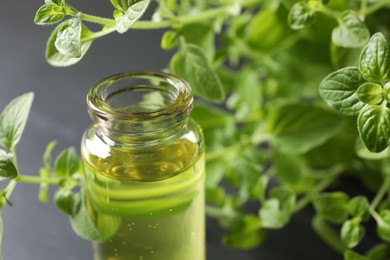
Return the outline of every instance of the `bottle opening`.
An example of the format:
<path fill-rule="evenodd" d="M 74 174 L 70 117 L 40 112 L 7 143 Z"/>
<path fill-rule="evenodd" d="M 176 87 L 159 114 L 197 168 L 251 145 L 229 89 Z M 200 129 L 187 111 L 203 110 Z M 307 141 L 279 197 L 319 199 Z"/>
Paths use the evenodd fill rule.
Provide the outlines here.
<path fill-rule="evenodd" d="M 87 97 L 87 101 L 92 113 L 108 116 L 125 117 L 130 120 L 133 117 L 146 117 L 145 119 L 173 112 L 175 110 L 187 110 L 192 104 L 192 92 L 187 82 L 179 78 L 169 74 L 158 72 L 139 71 L 117 74 L 103 80 L 93 87 Z"/>
<path fill-rule="evenodd" d="M 117 130 L 141 133 L 163 130 L 176 124 L 188 117 L 192 109 L 192 104 L 193 98 L 191 88 L 187 82 L 173 75 L 159 72 L 141 71 L 132 72 L 117 74 L 107 78 L 98 83 L 92 88 L 87 97 L 87 101 L 89 108 L 89 112 L 93 120 L 102 127 L 112 130 Z"/>

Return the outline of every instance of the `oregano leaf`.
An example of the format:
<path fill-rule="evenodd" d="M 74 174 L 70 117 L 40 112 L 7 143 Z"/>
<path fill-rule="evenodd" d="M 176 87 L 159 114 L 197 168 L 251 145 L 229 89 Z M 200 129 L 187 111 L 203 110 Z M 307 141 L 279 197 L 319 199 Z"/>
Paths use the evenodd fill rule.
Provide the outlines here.
<path fill-rule="evenodd" d="M 0 181 L 3 180 L 13 179 L 13 178 L 17 177 L 18 173 L 18 172 L 12 158 L 13 157 L 5 152 L 6 151 L 0 150 Z"/>
<path fill-rule="evenodd" d="M 366 82 L 362 75 L 357 67 L 347 67 L 334 72 L 327 76 L 320 84 L 319 91 L 320 89 L 320 95 L 329 106 L 339 111 L 344 114 L 349 116 L 353 116 L 358 115 L 360 110 L 366 105 L 358 99 L 356 92 L 360 85 Z"/>
<path fill-rule="evenodd" d="M 373 260 L 385 260 L 390 259 L 390 245 L 389 245 L 385 243 L 381 243 L 372 247 L 367 253 L 367 257 L 368 257 Z"/>
<path fill-rule="evenodd" d="M 348 202 L 349 198 L 348 195 L 342 192 L 332 192 L 330 193 L 323 193 L 314 198 L 313 205 L 317 213 L 324 218 L 324 219 L 333 223 L 341 223 L 347 218 L 348 214 Z"/>
<path fill-rule="evenodd" d="M 375 217 L 375 218 L 377 225 L 376 231 L 379 237 L 386 242 L 390 242 L 390 210 L 386 209 L 380 212 L 380 215 Z"/>
<path fill-rule="evenodd" d="M 266 121 L 265 129 L 272 137 L 272 141 L 279 151 L 287 153 L 298 154 L 302 154 L 323 143 L 337 133 L 342 122 L 340 116 L 333 112 L 324 108 L 315 106 L 308 104 L 286 104 L 288 105 L 279 106 L 271 110 Z"/>
<path fill-rule="evenodd" d="M 61 188 L 59 188 L 56 192 L 54 196 L 54 201 L 57 207 L 63 212 L 68 215 L 72 216 L 74 213 L 75 209 L 76 209 L 81 205 L 76 205 L 81 202 L 76 198 L 74 192 L 70 190 Z"/>
<path fill-rule="evenodd" d="M 55 45 L 55 42 L 57 38 L 57 34 L 62 25 L 61 23 L 52 33 L 47 43 L 46 50 L 46 59 L 50 65 L 61 67 L 73 65 L 82 59 L 82 58 L 87 52 L 91 45 L 93 41 L 93 39 L 89 37 L 93 34 L 85 25 L 82 26 L 81 37 L 81 55 L 77 58 L 65 55 L 58 51 Z"/>
<path fill-rule="evenodd" d="M 55 4 L 59 6 L 63 6 L 66 2 L 66 0 L 45 0 L 45 4 L 49 4 L 51 3 Z"/>
<path fill-rule="evenodd" d="M 358 99 L 364 103 L 374 105 L 381 103 L 383 100 L 383 90 L 382 86 L 376 83 L 372 82 L 368 82 L 363 84 L 357 89 L 357 95 Z"/>
<path fill-rule="evenodd" d="M 50 3 L 45 5 L 44 5 L 39 8 L 35 16 L 34 21 L 37 25 L 51 25 L 55 24 L 59 22 L 64 18 L 65 14 L 63 8 L 56 4 Z"/>
<path fill-rule="evenodd" d="M 375 152 L 380 152 L 387 148 L 389 144 L 390 132 L 390 109 L 386 107 L 379 105 L 367 105 L 361 112 L 358 117 L 358 121 L 357 122 L 359 134 L 365 145 L 370 151 Z"/>
<path fill-rule="evenodd" d="M 345 250 L 344 256 L 344 260 L 371 260 L 371 258 L 366 257 L 359 254 L 351 250 L 347 250 L 346 252 Z"/>
<path fill-rule="evenodd" d="M 358 223 L 358 222 L 353 219 L 352 220 L 348 220 L 343 223 L 341 230 L 341 237 L 344 243 L 350 248 L 352 248 L 359 244 L 365 234 L 365 228 Z"/>
<path fill-rule="evenodd" d="M 61 24 L 57 31 L 56 38 L 54 44 L 58 51 L 62 54 L 71 57 L 76 58 L 80 58 L 82 53 L 81 44 L 81 38 L 82 24 L 81 19 L 79 15 L 78 15 Z"/>
<path fill-rule="evenodd" d="M 277 229 L 281 228 L 287 224 L 295 207 L 296 203 L 296 194 L 288 188 L 282 187 L 276 187 L 271 191 L 270 196 L 263 204 L 261 210 L 260 208 L 259 214 L 263 227 Z"/>
<path fill-rule="evenodd" d="M 171 61 L 171 69 L 174 73 L 188 81 L 192 88 L 195 94 L 215 102 L 220 102 L 224 100 L 225 96 L 224 90 L 218 75 L 216 74 L 204 52 L 198 47 L 192 44 L 185 44 L 182 50 L 175 54 Z"/>
<path fill-rule="evenodd" d="M 360 47 L 367 43 L 370 37 L 369 31 L 365 24 L 361 21 L 358 14 L 354 11 L 349 10 L 342 13 L 338 21 L 339 23 L 338 27 L 334 28 L 332 32 L 332 42 L 337 45 L 342 47 L 353 48 Z"/>
<path fill-rule="evenodd" d="M 390 48 L 389 44 L 382 33 L 377 33 L 372 36 L 370 40 L 363 50 L 360 57 L 360 71 L 365 79 L 371 81 L 379 82 L 383 84 L 390 80 Z"/>
<path fill-rule="evenodd" d="M 55 162 L 55 175 L 57 176 L 64 177 L 68 177 L 72 175 L 78 171 L 80 166 L 79 158 L 78 157 L 74 149 L 75 148 L 68 148 L 61 152 L 58 156 Z"/>
<path fill-rule="evenodd" d="M 119 33 L 123 33 L 127 31 L 144 13 L 146 10 L 150 2 L 150 0 L 142 0 L 129 5 L 126 9 L 122 7 L 121 9 L 117 10 L 114 11 L 114 17 L 116 21 L 116 29 Z"/>
<path fill-rule="evenodd" d="M 257 246 L 261 244 L 264 240 L 266 236 L 265 230 L 262 228 L 260 219 L 256 216 L 251 215 L 247 215 L 238 223 L 236 227 L 223 237 L 223 244 L 233 248 L 242 249 L 249 249 Z"/>
<path fill-rule="evenodd" d="M 71 223 L 72 227 L 76 234 L 85 239 L 90 240 L 97 241 L 101 241 L 102 237 L 94 222 L 89 214 L 84 197 L 84 194 L 85 193 L 81 192 L 76 195 L 82 198 L 79 198 L 81 201 L 79 209 L 71 216 Z"/>
<path fill-rule="evenodd" d="M 351 215 L 355 217 L 363 217 L 368 213 L 369 207 L 369 202 L 367 198 L 363 196 L 356 196 L 349 201 L 348 206 L 348 210 Z"/>
<path fill-rule="evenodd" d="M 0 145 L 9 149 L 13 149 L 17 144 L 19 142 L 24 130 L 25 126 L 30 110 L 34 95 L 31 91 L 14 99 L 8 104 L 0 115 Z"/>
<path fill-rule="evenodd" d="M 178 45 L 178 41 L 177 37 L 178 37 L 177 33 L 173 31 L 166 31 L 163 35 L 161 41 L 161 48 L 165 50 L 170 50 L 174 48 Z"/>
<path fill-rule="evenodd" d="M 295 4 L 294 4 L 289 13 L 288 18 L 288 22 L 291 28 L 297 30 L 303 29 L 305 27 L 315 22 L 316 18 L 316 12 L 310 8 L 309 4 L 306 2 L 302 1 Z"/>

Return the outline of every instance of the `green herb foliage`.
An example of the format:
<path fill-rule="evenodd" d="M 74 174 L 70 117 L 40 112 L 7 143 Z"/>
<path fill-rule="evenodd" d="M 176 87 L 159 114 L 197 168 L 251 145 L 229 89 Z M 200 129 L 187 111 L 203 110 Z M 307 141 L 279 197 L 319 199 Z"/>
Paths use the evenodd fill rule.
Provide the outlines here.
<path fill-rule="evenodd" d="M 207 147 L 207 176 L 206 180 L 207 214 L 216 219 L 227 230 L 222 242 L 227 246 L 245 249 L 263 244 L 268 229 L 280 229 L 287 225 L 294 214 L 305 208 L 314 209 L 312 227 L 325 242 L 349 260 L 389 260 L 390 224 L 389 192 L 390 184 L 388 147 L 390 143 L 390 48 L 387 38 L 390 30 L 385 21 L 389 17 L 389 0 L 334 0 L 330 1 L 312 0 L 220 0 L 216 1 L 192 0 L 187 1 L 161 0 L 111 0 L 114 16 L 105 18 L 87 14 L 63 0 L 46 0 L 36 13 L 35 23 L 41 25 L 57 25 L 47 43 L 46 58 L 53 66 L 67 66 L 75 64 L 83 58 L 95 40 L 112 33 L 129 33 L 133 30 L 146 29 L 165 29 L 161 42 L 162 49 L 174 52 L 168 70 L 186 79 L 198 97 L 192 115 L 204 129 Z M 50 156 L 56 143 L 49 143 L 38 176 L 26 176 L 18 172 L 15 148 L 24 129 L 33 94 L 26 94 L 12 101 L 0 116 L 0 179 L 9 183 L 2 193 L 1 208 L 6 204 L 15 184 L 20 181 L 40 183 L 39 199 L 49 202 L 48 191 L 49 185 L 58 185 L 54 200 L 60 210 L 69 215 L 75 232 L 86 239 L 100 240 L 109 237 L 120 224 L 117 219 L 102 218 L 96 223 L 88 217 L 85 199 L 79 192 L 83 190 L 82 173 L 78 157 L 73 149 L 67 149 L 54 160 Z M 332 186 L 340 181 L 340 175 L 359 179 L 364 187 L 369 187 L 360 194 L 349 194 L 343 185 Z M 375 221 L 378 240 L 366 254 L 358 246 L 365 237 L 369 221 Z M 259 207 L 257 212 L 246 212 L 246 204 L 256 202 Z M 153 14 L 151 20 L 141 18 L 147 9 Z M 88 28 L 90 22 L 102 26 L 94 32 Z"/>

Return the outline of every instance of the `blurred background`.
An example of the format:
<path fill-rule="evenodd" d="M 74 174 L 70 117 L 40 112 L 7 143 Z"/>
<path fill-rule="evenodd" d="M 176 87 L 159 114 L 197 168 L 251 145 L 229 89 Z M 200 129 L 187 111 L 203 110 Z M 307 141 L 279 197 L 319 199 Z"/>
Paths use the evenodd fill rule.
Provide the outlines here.
<path fill-rule="evenodd" d="M 79 147 L 81 135 L 91 122 L 86 110 L 85 97 L 87 92 L 97 81 L 117 72 L 145 69 L 150 70 L 160 70 L 166 67 L 171 54 L 160 49 L 160 41 L 163 31 L 131 31 L 122 35 L 116 33 L 95 41 L 84 59 L 76 65 L 65 68 L 56 68 L 49 65 L 44 58 L 46 42 L 54 27 L 37 26 L 33 22 L 36 11 L 45 1 L 14 1 L 6 0 L 1 2 L 0 13 L 0 111 L 12 99 L 30 90 L 36 94 L 28 123 L 18 149 L 20 171 L 27 175 L 37 175 L 41 166 L 42 156 L 47 143 L 55 139 L 58 143 L 55 153 L 69 146 Z M 53 204 L 45 205 L 38 200 L 38 185 L 19 183 L 10 199 L 14 207 L 5 206 L 3 214 L 4 227 L 3 242 L 4 260 L 92 260 L 92 248 L 90 242 L 83 240 L 73 233 L 67 216 L 59 212 Z M 209 219 L 207 223 L 207 255 L 209 260 L 226 259 L 238 259 L 242 260 L 257 259 L 277 260 L 294 259 L 341 259 L 319 240 L 309 225 L 311 217 L 310 212 L 305 211 L 295 216 L 287 227 L 279 231 L 271 232 L 267 242 L 259 249 L 244 251 L 228 249 L 220 245 L 220 239 L 223 232 L 214 221 Z M 109 0 L 72 1 L 71 3 L 87 13 L 110 17 L 113 10 Z"/>

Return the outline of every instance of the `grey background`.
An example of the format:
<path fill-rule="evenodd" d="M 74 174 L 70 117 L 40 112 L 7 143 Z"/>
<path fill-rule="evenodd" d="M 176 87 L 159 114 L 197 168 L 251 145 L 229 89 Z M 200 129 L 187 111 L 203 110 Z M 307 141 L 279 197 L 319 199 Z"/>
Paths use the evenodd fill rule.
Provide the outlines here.
<path fill-rule="evenodd" d="M 35 12 L 44 1 L 23 1 L 3 0 L 0 5 L 0 111 L 12 99 L 30 90 L 36 94 L 25 133 L 18 147 L 18 151 L 21 173 L 29 175 L 37 175 L 41 164 L 41 158 L 47 143 L 54 139 L 59 140 L 55 152 L 69 146 L 78 147 L 82 132 L 91 122 L 86 111 L 85 96 L 90 87 L 99 80 L 114 73 L 131 70 L 147 69 L 162 70 L 168 62 L 171 54 L 160 50 L 160 38 L 163 31 L 132 31 L 122 35 L 115 33 L 107 37 L 95 41 L 86 57 L 78 64 L 68 68 L 55 68 L 46 63 L 44 56 L 46 41 L 54 27 L 43 27 L 34 25 L 33 20 Z M 38 185 L 19 183 L 11 197 L 14 207 L 5 207 L 3 214 L 4 222 L 3 251 L 5 260 L 92 260 L 91 244 L 74 235 L 66 216 L 58 211 L 53 204 L 47 205 L 38 201 Z M 269 238 L 262 248 L 248 251 L 231 250 L 219 245 L 222 232 L 214 221 L 207 220 L 207 254 L 209 260 L 226 259 L 269 259 L 273 260 L 296 259 L 342 259 L 321 242 L 310 228 L 311 213 L 309 209 L 295 217 L 286 229 L 270 232 Z M 108 0 L 74 1 L 70 2 L 80 9 L 92 14 L 110 16 L 113 9 Z"/>

